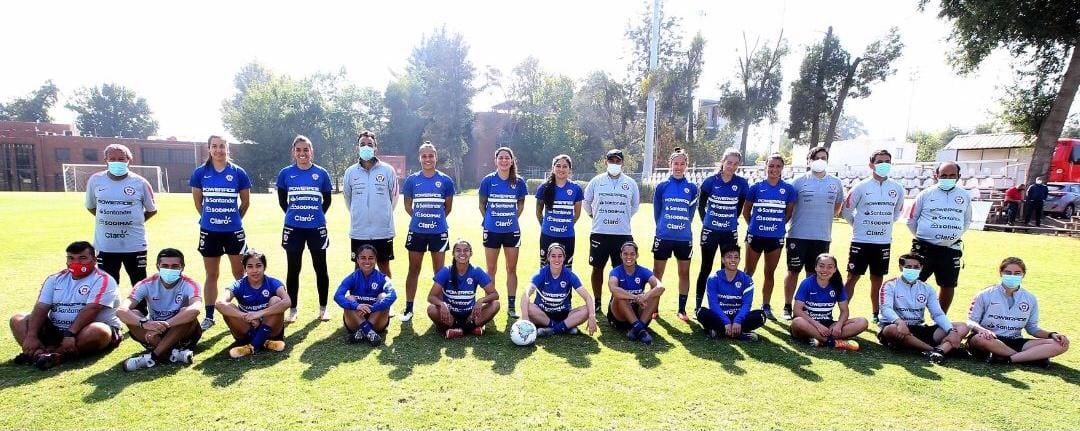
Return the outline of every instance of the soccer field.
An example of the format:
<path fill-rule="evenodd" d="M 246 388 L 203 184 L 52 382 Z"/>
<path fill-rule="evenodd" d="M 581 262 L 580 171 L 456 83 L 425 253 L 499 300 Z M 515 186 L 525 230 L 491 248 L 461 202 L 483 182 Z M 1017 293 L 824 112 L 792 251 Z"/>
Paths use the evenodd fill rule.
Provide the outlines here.
<path fill-rule="evenodd" d="M 47 372 L 6 362 L 20 350 L 6 330 L 0 343 L 0 428 L 65 429 L 112 428 L 141 429 L 216 428 L 545 429 L 763 429 L 1080 429 L 1080 354 L 1075 347 L 1047 369 L 990 365 L 957 359 L 940 366 L 930 365 L 918 355 L 889 353 L 869 331 L 857 338 L 864 350 L 857 353 L 815 349 L 789 338 L 786 321 L 771 322 L 758 331 L 763 341 L 751 344 L 708 340 L 697 322 L 684 323 L 674 318 L 677 301 L 677 272 L 672 261 L 664 278 L 669 290 L 662 301 L 661 319 L 652 325 L 656 340 L 651 347 L 628 341 L 601 318 L 597 335 L 551 337 L 523 349 L 510 344 L 503 312 L 484 336 L 445 341 L 423 313 L 432 274 L 426 260 L 417 297 L 417 316 L 408 325 L 392 319 L 385 347 L 345 344 L 339 309 L 331 300 L 332 321 L 317 323 L 317 296 L 309 260 L 305 257 L 298 322 L 286 330 L 287 350 L 232 361 L 224 350 L 232 340 L 222 323 L 204 334 L 192 366 L 165 365 L 126 374 L 119 363 L 140 351 L 140 345 L 129 340 L 105 356 L 68 363 Z M 44 276 L 64 268 L 64 246 L 76 239 L 92 240 L 93 218 L 83 207 L 82 193 L 0 193 L 0 265 L 7 279 L 0 316 L 31 309 Z M 1039 297 L 1042 327 L 1080 339 L 1080 323 L 1073 319 L 1080 300 L 1075 274 L 1080 258 L 1077 239 L 990 232 L 967 232 L 964 266 L 950 318 L 964 321 L 972 294 L 997 281 L 997 264 L 1009 254 L 1025 258 L 1030 270 L 1023 284 Z M 190 194 L 158 194 L 159 214 L 148 222 L 151 258 L 163 246 L 179 247 L 188 256 L 186 274 L 201 282 L 204 272 L 196 248 L 198 225 Z M 250 245 L 267 252 L 269 276 L 285 279 L 284 253 L 279 244 L 283 216 L 273 195 L 255 194 L 244 222 Z M 329 213 L 331 290 L 353 269 L 348 257 L 348 214 L 338 194 Z M 458 195 L 450 218 L 451 238 L 464 237 L 474 244 L 473 265 L 484 266 L 476 195 Z M 518 271 L 522 289 L 538 268 L 538 227 L 529 198 L 523 218 L 523 246 Z M 393 273 L 399 296 L 396 311 L 403 306 L 407 257 L 403 243 L 409 219 L 399 204 Z M 634 219 L 635 238 L 643 246 L 639 263 L 651 267 L 652 208 L 644 204 Z M 576 272 L 587 281 L 588 216 L 578 224 Z M 832 250 L 845 266 L 851 228 L 841 221 L 834 223 Z M 869 317 L 868 279 L 858 285 L 851 315 Z M 895 227 L 893 256 L 907 250 L 912 235 L 900 223 Z M 782 306 L 782 266 L 772 305 Z M 504 296 L 505 273 L 501 268 L 495 284 Z M 131 288 L 125 273 L 119 286 L 125 296 Z M 695 254 L 691 271 L 695 279 L 699 262 Z"/>

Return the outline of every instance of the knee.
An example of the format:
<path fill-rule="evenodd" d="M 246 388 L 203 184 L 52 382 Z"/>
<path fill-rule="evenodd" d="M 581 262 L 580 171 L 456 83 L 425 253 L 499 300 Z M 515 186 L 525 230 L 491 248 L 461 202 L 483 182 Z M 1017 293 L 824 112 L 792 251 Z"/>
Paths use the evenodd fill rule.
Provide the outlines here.
<path fill-rule="evenodd" d="M 107 343 L 111 335 L 111 328 L 104 324 L 99 322 L 95 322 L 83 328 L 76 337 L 76 342 L 79 347 L 96 347 Z"/>
<path fill-rule="evenodd" d="M 858 329 L 859 332 L 865 331 L 868 327 L 868 322 L 866 318 L 858 317 L 860 318 L 850 319 L 853 329 Z"/>
<path fill-rule="evenodd" d="M 495 312 L 499 311 L 501 307 L 501 304 L 499 300 L 493 300 L 488 302 L 486 306 Z"/>
<path fill-rule="evenodd" d="M 13 329 L 17 325 L 21 323 L 26 319 L 28 314 L 19 312 L 21 313 L 15 313 L 9 320 L 9 324 Z"/>

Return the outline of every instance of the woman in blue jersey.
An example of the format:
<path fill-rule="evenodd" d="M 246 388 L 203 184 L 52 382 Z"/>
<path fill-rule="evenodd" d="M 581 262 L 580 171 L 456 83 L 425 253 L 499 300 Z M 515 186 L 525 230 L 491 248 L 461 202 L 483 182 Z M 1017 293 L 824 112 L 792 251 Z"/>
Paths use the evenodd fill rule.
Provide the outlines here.
<path fill-rule="evenodd" d="M 609 275 L 608 285 L 612 298 L 609 302 L 607 315 L 609 323 L 617 329 L 627 331 L 627 337 L 632 341 L 637 340 L 649 346 L 654 340 L 647 329 L 657 308 L 664 289 L 659 278 L 650 270 L 637 264 L 638 248 L 637 243 L 627 242 L 621 246 L 620 255 L 623 264 L 612 269 Z M 650 286 L 649 291 L 644 290 L 646 285 Z"/>
<path fill-rule="evenodd" d="M 740 247 L 736 244 L 725 244 L 720 247 L 721 263 L 722 268 L 709 278 L 707 284 L 708 308 L 700 308 L 697 312 L 697 319 L 706 330 L 710 339 L 722 336 L 743 341 L 756 341 L 759 337 L 752 331 L 765 325 L 766 321 L 764 314 L 761 310 L 751 310 L 752 306 L 754 286 L 752 278 L 744 272 L 737 270 L 741 257 Z"/>
<path fill-rule="evenodd" d="M 478 192 L 479 198 L 479 208 L 483 216 L 484 241 L 487 273 L 494 279 L 496 275 L 500 248 L 505 250 L 507 279 L 508 307 L 507 312 L 510 318 L 518 318 L 514 310 L 518 280 L 516 269 L 521 241 L 519 218 L 524 208 L 524 201 L 527 194 L 525 181 L 517 175 L 516 159 L 512 150 L 506 147 L 501 147 L 495 151 L 496 171 L 488 175 L 481 181 Z"/>
<path fill-rule="evenodd" d="M 723 154 L 721 161 L 721 169 L 715 174 L 705 179 L 701 185 L 698 203 L 698 213 L 702 221 L 702 229 L 700 237 L 701 264 L 696 283 L 695 296 L 695 311 L 701 308 L 707 282 L 712 273 L 714 262 L 718 248 L 725 245 L 738 243 L 737 236 L 738 221 L 749 186 L 747 180 L 735 174 L 743 155 L 737 150 L 729 147 Z M 678 317 L 686 322 L 688 318 L 685 309 L 686 298 L 680 296 Z"/>
<path fill-rule="evenodd" d="M 470 264 L 473 251 L 470 243 L 462 239 L 453 244 L 453 265 L 439 269 L 433 278 L 433 285 L 428 298 L 427 314 L 440 330 L 445 330 L 445 337 L 449 339 L 461 337 L 468 333 L 478 336 L 482 335 L 486 323 L 492 320 L 499 310 L 500 306 L 498 299 L 499 295 L 490 278 L 483 270 Z M 484 296 L 477 300 L 476 293 L 478 289 L 484 291 Z"/>
<path fill-rule="evenodd" d="M 320 311 L 319 321 L 329 321 L 327 309 L 329 281 L 326 253 L 329 243 L 325 214 L 331 204 L 331 185 L 328 172 L 320 166 L 313 163 L 314 155 L 313 145 L 307 137 L 299 134 L 292 143 L 293 164 L 282 169 L 277 176 L 276 183 L 278 202 L 285 215 L 281 246 L 286 250 L 287 264 L 286 285 L 292 304 L 286 319 L 286 325 L 296 321 L 298 306 L 299 278 L 302 267 L 302 258 L 305 247 L 310 251 L 312 263 L 315 272 Z"/>
<path fill-rule="evenodd" d="M 653 272 L 658 280 L 662 280 L 668 259 L 674 254 L 677 262 L 679 281 L 679 318 L 685 321 L 685 303 L 689 291 L 690 277 L 690 260 L 692 256 L 692 235 L 691 224 L 698 197 L 698 187 L 686 179 L 685 174 L 688 163 L 688 154 L 677 146 L 669 157 L 670 177 L 656 186 L 653 202 L 653 212 L 655 224 L 655 236 L 652 251 L 654 257 Z"/>
<path fill-rule="evenodd" d="M 244 270 L 240 255 L 247 251 L 246 237 L 241 221 L 249 206 L 251 183 L 244 169 L 233 164 L 229 157 L 229 144 L 221 136 L 211 136 L 208 140 L 209 156 L 205 163 L 194 170 L 189 180 L 195 208 L 200 215 L 200 234 L 198 250 L 203 257 L 206 276 L 204 290 L 206 315 L 200 326 L 204 331 L 214 325 L 214 304 L 217 298 L 221 255 L 228 255 L 232 272 L 232 280 L 242 278 Z"/>
<path fill-rule="evenodd" d="M 742 217 L 748 222 L 746 241 L 747 258 L 744 271 L 753 278 L 761 254 L 765 255 L 764 281 L 762 291 L 763 303 L 762 310 L 769 319 L 776 320 L 771 310 L 770 301 L 773 288 L 775 271 L 781 256 L 786 232 L 786 223 L 790 220 L 797 199 L 797 193 L 794 187 L 782 180 L 781 176 L 785 162 L 781 155 L 774 153 L 767 158 L 766 165 L 767 178 L 749 187 Z"/>
<path fill-rule="evenodd" d="M 590 306 L 593 302 L 592 296 L 583 286 L 579 278 L 569 269 L 564 267 L 565 250 L 560 243 L 552 243 L 547 250 L 548 265 L 541 267 L 538 273 L 533 277 L 521 306 L 521 317 L 535 324 L 539 328 L 536 335 L 543 336 L 555 334 L 578 334 L 577 326 L 587 321 L 587 331 L 591 336 L 597 329 L 594 307 Z M 586 303 L 575 308 L 571 308 L 572 292 L 576 292 Z M 530 303 L 528 298 L 536 291 L 536 302 Z"/>
<path fill-rule="evenodd" d="M 377 253 L 375 247 L 369 244 L 362 244 L 354 251 L 357 258 L 355 271 L 344 278 L 335 294 L 334 299 L 344 310 L 343 321 L 347 334 L 347 339 L 351 344 L 365 341 L 374 346 L 382 345 L 383 339 L 379 332 L 385 332 L 389 322 L 389 310 L 397 296 L 390 278 L 377 269 Z"/>
<path fill-rule="evenodd" d="M 222 316 L 236 342 L 229 352 L 230 357 L 237 358 L 248 356 L 261 350 L 281 351 L 285 349 L 284 334 L 284 311 L 291 306 L 291 300 L 283 283 L 279 280 L 265 274 L 267 261 L 265 255 L 255 250 L 247 250 L 242 257 L 245 272 L 245 276 L 234 282 L 221 299 L 217 300 L 215 306 Z M 230 303 L 235 298 L 236 304 Z"/>
<path fill-rule="evenodd" d="M 433 273 L 443 269 L 445 254 L 449 247 L 447 217 L 451 213 L 455 190 L 455 184 L 451 178 L 436 169 L 437 161 L 437 150 L 430 141 L 425 141 L 418 150 L 418 156 L 422 169 L 406 178 L 402 189 L 406 211 L 411 217 L 410 224 L 405 246 L 409 253 L 409 268 L 406 280 L 406 302 L 405 313 L 400 317 L 403 322 L 411 321 L 418 280 L 424 254 L 430 251 Z"/>
<path fill-rule="evenodd" d="M 815 274 L 802 281 L 796 292 L 794 308 L 795 318 L 791 321 L 790 332 L 793 337 L 801 339 L 810 339 L 814 345 L 858 352 L 859 346 L 857 342 L 848 339 L 866 330 L 869 322 L 864 318 L 849 318 L 848 299 L 842 278 L 837 270 L 837 261 L 834 255 L 823 253 L 816 257 Z M 837 319 L 833 320 L 833 307 L 839 308 L 840 313 Z"/>
<path fill-rule="evenodd" d="M 537 220 L 541 224 L 540 247 L 540 262 L 542 266 L 547 264 L 546 253 L 547 247 L 551 244 L 557 242 L 563 245 L 566 251 L 566 267 L 571 268 L 573 263 L 575 244 L 575 224 L 581 213 L 584 194 L 582 188 L 571 181 L 572 163 L 570 156 L 561 153 L 552 160 L 552 167 L 547 181 L 538 187 L 535 195 L 537 202 L 535 211 Z"/>

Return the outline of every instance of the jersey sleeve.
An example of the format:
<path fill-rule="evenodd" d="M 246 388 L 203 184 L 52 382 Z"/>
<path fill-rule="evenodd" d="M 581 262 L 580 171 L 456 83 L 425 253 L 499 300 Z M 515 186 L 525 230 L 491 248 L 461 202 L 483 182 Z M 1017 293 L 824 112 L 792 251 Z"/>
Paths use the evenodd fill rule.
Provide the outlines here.
<path fill-rule="evenodd" d="M 927 307 L 933 320 L 942 330 L 949 331 L 954 328 L 947 315 L 942 308 L 936 292 L 932 288 L 927 288 Z"/>
<path fill-rule="evenodd" d="M 275 183 L 275 188 L 280 189 L 287 189 L 286 176 L 286 172 L 288 168 L 286 167 L 279 171 Z"/>
<path fill-rule="evenodd" d="M 594 190 L 595 186 L 594 184 L 596 180 L 595 178 L 587 183 L 586 187 L 583 192 L 583 198 L 585 205 L 585 212 L 591 216 L 592 218 L 593 214 L 592 203 L 594 198 L 593 194 L 596 192 Z"/>
<path fill-rule="evenodd" d="M 542 203 L 544 191 L 546 189 L 547 185 L 546 183 L 541 183 L 537 188 L 534 195 L 537 201 Z"/>
<path fill-rule="evenodd" d="M 896 189 L 900 197 L 897 201 L 894 209 L 893 216 L 893 221 L 894 223 L 899 220 L 903 213 L 903 208 L 905 201 L 902 196 L 905 196 L 905 191 L 903 187 L 898 185 Z"/>
<path fill-rule="evenodd" d="M 753 303 L 754 289 L 754 285 L 752 280 L 750 277 L 746 277 L 744 281 L 744 287 L 741 293 L 742 297 L 740 308 L 734 317 L 733 322 L 741 325 L 751 310 L 751 307 Z"/>
<path fill-rule="evenodd" d="M 798 194 L 797 189 L 790 184 L 786 184 L 785 187 L 788 191 L 787 195 L 787 203 L 790 204 L 797 202 Z"/>
<path fill-rule="evenodd" d="M 102 280 L 98 286 L 96 286 L 96 292 L 92 295 L 87 297 L 87 301 L 86 304 L 97 304 L 111 308 L 115 307 L 118 297 L 118 288 L 116 282 L 109 275 L 102 273 Z"/>
<path fill-rule="evenodd" d="M 406 178 L 402 187 L 402 193 L 405 198 L 412 199 L 414 196 L 415 176 L 411 175 Z"/>
<path fill-rule="evenodd" d="M 885 283 L 881 288 L 879 292 L 879 302 L 880 306 L 879 311 L 879 318 L 881 322 L 888 323 L 894 322 L 899 319 L 899 317 L 894 308 L 894 296 L 896 285 L 899 281 L 896 278 Z"/>
<path fill-rule="evenodd" d="M 446 176 L 443 181 L 443 189 L 444 197 L 453 197 L 456 193 L 456 185 L 451 177 Z"/>
<path fill-rule="evenodd" d="M 150 184 L 144 177 L 141 181 L 143 186 L 144 190 L 142 198 L 143 208 L 145 212 L 150 212 L 157 211 L 156 202 L 152 186 Z"/>
<path fill-rule="evenodd" d="M 854 225 L 854 215 L 855 209 L 858 206 L 861 194 L 856 193 L 858 186 L 856 186 L 851 188 L 848 192 L 841 211 L 841 216 L 849 225 Z"/>
<path fill-rule="evenodd" d="M 196 188 L 202 188 L 201 183 L 203 167 L 201 166 L 194 170 L 189 179 L 189 187 Z"/>
<path fill-rule="evenodd" d="M 53 304 L 53 298 L 54 286 L 56 275 L 51 275 L 44 280 L 40 291 L 37 300 L 38 303 L 47 304 Z"/>
<path fill-rule="evenodd" d="M 631 184 L 631 198 L 629 216 L 632 217 L 638 211 L 640 203 L 640 189 L 637 184 L 637 183 L 631 180 L 630 182 Z"/>
<path fill-rule="evenodd" d="M 926 195 L 926 193 L 920 193 L 913 202 L 909 212 L 906 224 L 912 234 L 914 236 L 917 232 L 918 221 L 922 208 L 922 202 Z"/>
<path fill-rule="evenodd" d="M 382 297 L 376 303 L 371 306 L 371 310 L 375 312 L 389 309 L 396 300 L 396 292 L 390 278 L 385 278 L 381 290 Z"/>
<path fill-rule="evenodd" d="M 237 190 L 251 189 L 252 186 L 250 180 L 249 176 L 243 168 L 237 167 L 237 183 L 238 185 Z"/>
<path fill-rule="evenodd" d="M 1031 300 L 1031 310 L 1026 324 L 1025 329 L 1030 335 L 1035 336 L 1037 332 L 1041 329 L 1039 323 L 1039 311 L 1037 302 L 1034 296 L 1030 296 Z"/>
<path fill-rule="evenodd" d="M 574 285 L 572 286 L 575 290 L 583 287 L 583 285 L 579 278 L 576 274 L 572 273 L 570 273 L 571 277 L 570 278 L 570 282 Z"/>
<path fill-rule="evenodd" d="M 492 283 L 492 280 L 488 274 L 483 269 L 477 268 L 475 272 L 474 270 L 474 274 L 478 287 L 482 288 Z"/>
<path fill-rule="evenodd" d="M 516 182 L 516 194 L 517 200 L 521 201 L 525 199 L 528 194 L 527 185 L 525 181 L 519 177 Z"/>
<path fill-rule="evenodd" d="M 356 310 L 358 306 L 357 302 L 355 300 L 347 298 L 347 296 L 349 289 L 353 283 L 355 272 L 345 277 L 340 284 L 334 295 L 334 301 L 345 310 Z"/>
<path fill-rule="evenodd" d="M 850 299 L 842 285 L 837 290 L 836 287 L 830 283 L 829 287 L 835 291 L 838 291 L 836 299 L 837 303 L 842 302 L 849 301 Z"/>
<path fill-rule="evenodd" d="M 483 178 L 478 188 L 478 196 L 482 199 L 486 199 L 488 198 L 490 183 L 491 176 L 490 175 Z"/>
<path fill-rule="evenodd" d="M 794 300 L 804 302 L 808 301 L 808 292 L 810 287 L 808 283 L 812 282 L 813 278 L 811 277 L 803 280 L 799 285 L 794 296 Z"/>
<path fill-rule="evenodd" d="M 321 192 L 328 193 L 332 192 L 332 186 L 329 173 L 324 168 L 321 173 L 321 180 L 319 186 Z"/>
<path fill-rule="evenodd" d="M 653 214 L 654 222 L 658 224 L 662 215 L 663 203 L 663 194 L 669 182 L 665 180 L 657 185 L 655 188 L 653 196 Z"/>
<path fill-rule="evenodd" d="M 531 282 L 532 285 L 537 287 L 538 289 L 543 283 L 543 270 L 541 267 L 541 270 L 536 274 L 532 277 Z"/>
<path fill-rule="evenodd" d="M 968 320 L 980 324 L 985 313 L 986 307 L 983 298 L 984 294 L 980 293 L 973 298 L 969 311 Z"/>
<path fill-rule="evenodd" d="M 432 278 L 433 282 L 442 286 L 445 287 L 447 286 L 450 280 L 451 276 L 452 267 L 444 267 L 439 270 Z"/>
<path fill-rule="evenodd" d="M 583 194 L 583 189 L 575 183 L 571 182 L 572 186 L 571 190 L 574 190 L 573 202 L 581 202 L 584 198 Z"/>
<path fill-rule="evenodd" d="M 96 188 L 93 183 L 95 178 L 92 175 L 87 182 L 84 202 L 87 209 L 92 209 L 96 208 Z"/>
<path fill-rule="evenodd" d="M 133 306 L 141 302 L 146 297 L 149 288 L 148 284 L 145 280 L 138 283 L 132 290 L 128 298 L 132 303 Z"/>

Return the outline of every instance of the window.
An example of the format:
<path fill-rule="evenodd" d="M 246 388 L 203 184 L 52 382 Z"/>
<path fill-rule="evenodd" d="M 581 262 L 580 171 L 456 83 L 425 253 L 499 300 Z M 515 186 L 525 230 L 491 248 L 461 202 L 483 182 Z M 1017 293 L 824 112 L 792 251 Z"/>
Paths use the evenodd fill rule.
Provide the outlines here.
<path fill-rule="evenodd" d="M 98 153 L 96 149 L 90 148 L 84 148 L 82 151 L 84 161 L 89 162 L 93 162 L 98 161 Z"/>
<path fill-rule="evenodd" d="M 68 148 L 61 148 L 57 147 L 59 148 L 55 148 L 55 157 L 57 161 L 62 162 L 71 162 L 71 150 Z"/>
<path fill-rule="evenodd" d="M 155 148 L 143 148 L 142 153 L 142 160 L 144 164 L 151 165 L 160 165 L 169 163 L 169 153 L 167 149 Z"/>
<path fill-rule="evenodd" d="M 169 158 L 171 163 L 176 164 L 186 164 L 193 163 L 195 159 L 194 158 L 193 154 L 183 149 L 169 149 Z"/>

